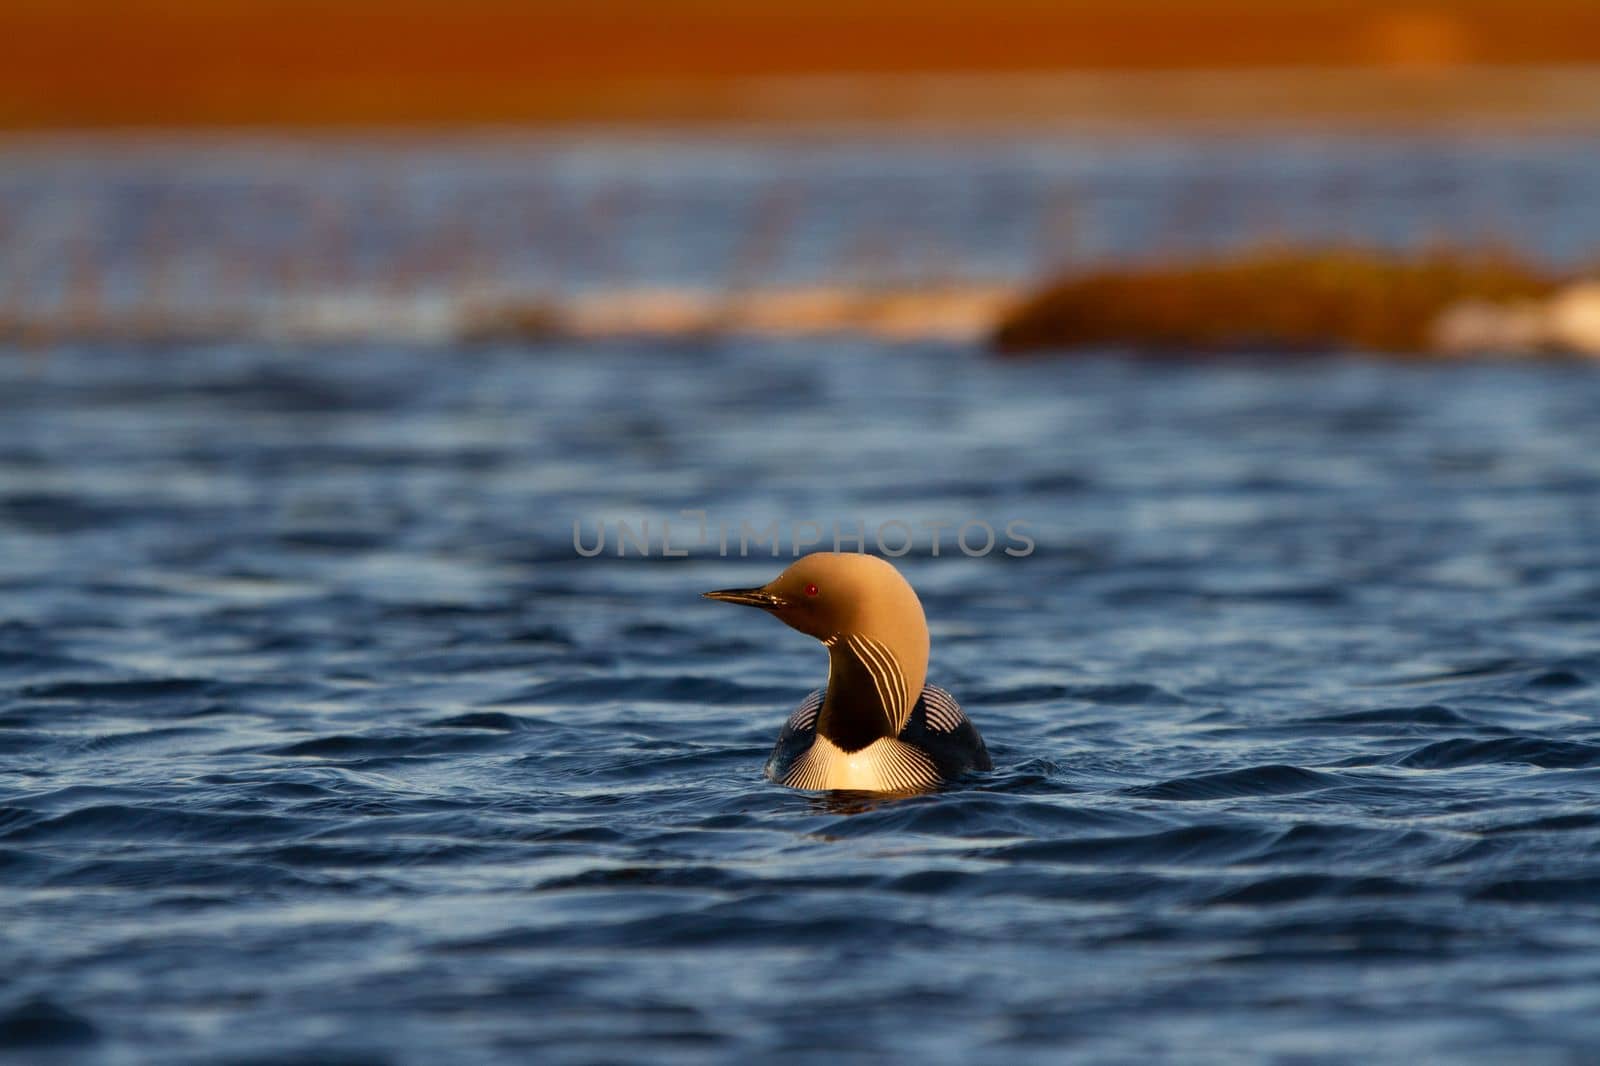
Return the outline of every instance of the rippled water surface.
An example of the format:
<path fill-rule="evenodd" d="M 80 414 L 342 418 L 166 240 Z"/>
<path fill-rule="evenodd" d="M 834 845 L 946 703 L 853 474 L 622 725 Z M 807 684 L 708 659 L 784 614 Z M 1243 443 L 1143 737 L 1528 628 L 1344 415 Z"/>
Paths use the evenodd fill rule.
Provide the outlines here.
<path fill-rule="evenodd" d="M 700 339 L 461 349 L 415 346 L 0 349 L 0 1054 L 31 1063 L 871 1062 L 1593 1061 L 1600 1039 L 1600 378 L 1592 365 L 1154 364 L 1108 356 L 1010 365 L 960 346 Z M 413 297 L 497 285 L 514 291 L 1027 277 L 1062 261 L 1093 264 L 1276 235 L 1412 246 L 1440 237 L 1507 240 L 1538 261 L 1571 267 L 1595 244 L 1595 143 L 1589 140 L 1175 139 L 998 143 L 548 143 L 15 148 L 0 169 L 0 311 L 234 309 L 297 295 Z M 956 692 L 986 736 L 997 768 L 937 795 L 882 801 L 785 792 L 759 776 L 784 715 L 826 672 L 823 650 L 768 618 L 698 599 L 700 590 L 764 581 L 783 560 L 738 554 L 740 522 L 916 528 L 903 568 L 922 593 L 933 630 L 932 680 Z M 948 529 L 934 559 L 925 522 L 1024 523 L 1033 554 L 967 558 Z M 615 554 L 621 522 L 649 526 L 650 556 Z M 574 551 L 573 522 L 611 534 L 599 558 Z M 688 556 L 661 557 L 662 521 Z"/>
<path fill-rule="evenodd" d="M 1094 359 L 1006 365 L 967 350 L 726 341 L 660 348 L 5 351 L 0 365 L 0 1042 L 36 1061 L 868 1061 L 889 1052 L 934 1062 L 1278 1058 L 1581 1061 L 1600 1041 L 1600 374 L 1565 366 L 1161 365 Z M 1024 520 L 1038 544 L 1028 558 L 907 555 L 934 629 L 933 680 L 957 692 L 988 738 L 997 769 L 943 793 L 893 801 L 823 799 L 766 784 L 760 767 L 786 712 L 826 671 L 822 649 L 773 621 L 696 598 L 701 589 L 762 580 L 781 564 L 769 558 L 578 558 L 571 523 L 668 517 L 705 507 L 713 521 Z"/>

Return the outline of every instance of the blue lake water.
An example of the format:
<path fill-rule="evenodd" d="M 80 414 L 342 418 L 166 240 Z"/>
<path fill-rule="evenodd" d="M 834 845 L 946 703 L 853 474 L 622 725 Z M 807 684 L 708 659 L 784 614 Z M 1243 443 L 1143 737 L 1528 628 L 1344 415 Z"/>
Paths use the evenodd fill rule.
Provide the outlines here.
<path fill-rule="evenodd" d="M 1 1040 L 36 1061 L 745 1061 L 1057 1059 L 1063 1049 L 1105 1060 L 1363 1057 L 1572 1062 L 1600 1039 L 1600 374 L 1556 365 L 1421 367 L 1365 364 L 1173 366 L 1099 359 L 1007 365 L 964 350 L 728 342 L 681 349 L 10 352 L 0 364 L 0 742 Z M 775 572 L 772 558 L 578 558 L 570 524 L 675 513 L 686 506 L 727 518 L 1026 520 L 1038 547 L 1026 558 L 907 555 L 934 630 L 933 679 L 958 693 L 988 738 L 997 769 L 945 793 L 895 801 L 829 802 L 763 782 L 760 767 L 785 713 L 826 671 L 822 649 L 779 625 L 696 596 Z"/>
<path fill-rule="evenodd" d="M 439 348 L 403 345 L 0 348 L 0 1054 L 31 1063 L 993 1061 L 1592 1061 L 1600 1036 L 1600 377 L 1595 367 L 1540 362 L 1425 366 L 1360 361 L 1156 363 L 1105 356 L 1010 364 L 965 347 L 836 339 Z M 821 647 L 769 619 L 699 599 L 700 590 L 763 581 L 785 560 L 738 552 L 738 526 L 910 523 L 920 540 L 899 563 L 922 594 L 933 633 L 931 680 L 955 692 L 987 738 L 996 769 L 938 794 L 896 800 L 809 796 L 766 783 L 760 769 L 785 715 L 826 673 Z M 1382 185 L 1408 159 L 1457 174 L 1465 218 L 1528 220 L 1526 249 L 1556 262 L 1585 247 L 1586 144 L 1497 149 L 1291 144 L 1256 168 L 1218 148 L 1083 155 L 1107 174 L 1089 228 L 1138 251 L 1139 203 L 1164 203 L 1174 186 L 1115 178 L 1125 172 L 1258 174 L 1291 208 L 1319 159 L 1369 173 L 1350 216 L 1370 235 L 1438 200 L 1438 184 Z M 968 266 L 1027 270 L 1015 201 L 950 193 L 958 232 L 985 233 Z M 0 197 L 102 196 L 106 180 L 146 161 L 10 162 Z M 859 148 L 816 155 L 825 204 L 848 205 L 857 171 L 877 196 L 916 166 Z M 924 522 L 1023 522 L 1033 553 L 968 558 L 948 530 L 934 559 Z M 774 157 L 709 147 L 665 176 L 768 167 Z M 617 558 L 615 530 L 650 523 L 652 552 Z M 171 178 L 237 194 L 225 161 Z M 728 558 L 698 532 L 686 508 L 733 529 Z M 709 239 L 683 253 L 720 278 L 727 241 Z M 595 559 L 574 551 L 573 524 L 614 534 Z M 986 188 L 995 171 L 970 164 L 948 188 Z M 50 214 L 14 210 L 46 248 Z M 660 556 L 661 521 L 688 557 Z"/>
<path fill-rule="evenodd" d="M 892 286 L 992 280 L 1027 282 L 1048 271 L 1293 240 L 1404 248 L 1494 245 L 1565 270 L 1594 262 L 1600 229 L 1600 138 L 1576 136 L 1206 136 L 1159 133 L 1035 137 L 766 137 L 563 138 L 122 140 L 14 139 L 0 160 L 0 313 L 172 313 L 271 309 L 285 296 L 561 296 L 660 285 L 706 289 L 850 284 Z"/>

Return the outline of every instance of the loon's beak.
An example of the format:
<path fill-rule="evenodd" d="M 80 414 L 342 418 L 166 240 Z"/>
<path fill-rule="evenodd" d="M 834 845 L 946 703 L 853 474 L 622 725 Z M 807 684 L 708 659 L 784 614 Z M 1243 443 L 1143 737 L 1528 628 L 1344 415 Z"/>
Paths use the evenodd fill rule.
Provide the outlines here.
<path fill-rule="evenodd" d="M 788 601 L 762 588 L 750 588 L 746 589 L 728 589 L 703 592 L 704 597 L 719 601 L 756 607 L 768 610 L 773 610 L 786 606 Z"/>

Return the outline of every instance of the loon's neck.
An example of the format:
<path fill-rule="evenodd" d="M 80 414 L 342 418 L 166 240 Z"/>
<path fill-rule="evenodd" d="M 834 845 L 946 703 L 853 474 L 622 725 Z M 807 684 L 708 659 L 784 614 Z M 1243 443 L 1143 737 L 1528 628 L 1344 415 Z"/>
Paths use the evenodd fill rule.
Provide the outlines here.
<path fill-rule="evenodd" d="M 881 642 L 854 634 L 844 635 L 836 634 L 823 641 L 830 654 L 829 680 L 817 721 L 817 732 L 846 752 L 859 750 L 884 737 L 895 737 L 903 730 L 913 705 L 921 693 L 908 691 L 906 675 L 894 654 Z"/>

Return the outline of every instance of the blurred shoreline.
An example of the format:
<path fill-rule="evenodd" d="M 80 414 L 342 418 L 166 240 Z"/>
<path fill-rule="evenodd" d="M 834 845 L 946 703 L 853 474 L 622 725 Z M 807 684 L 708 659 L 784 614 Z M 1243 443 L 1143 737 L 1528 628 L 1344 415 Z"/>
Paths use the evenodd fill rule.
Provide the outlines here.
<path fill-rule="evenodd" d="M 891 343 L 929 341 L 989 346 L 1006 355 L 1110 350 L 1204 359 L 1233 351 L 1296 355 L 1348 352 L 1403 358 L 1465 358 L 1537 355 L 1600 358 L 1600 282 L 1558 282 L 1508 266 L 1484 267 L 1474 255 L 1411 261 L 1378 259 L 1343 250 L 1310 249 L 1243 258 L 1155 264 L 1142 270 L 1067 275 L 1036 286 L 967 284 L 924 288 L 816 286 L 721 292 L 664 286 L 594 291 L 558 298 L 465 293 L 418 298 L 355 291 L 279 298 L 266 308 L 203 308 L 157 314 L 86 310 L 0 317 L 0 342 L 35 348 L 67 343 L 156 344 L 255 342 L 281 345 L 377 343 L 453 346 L 487 344 L 527 345 L 600 339 L 701 340 L 746 336 L 802 338 L 857 336 Z"/>
<path fill-rule="evenodd" d="M 57 343 L 269 342 L 532 343 L 599 336 L 692 339 L 751 334 L 984 342 L 1015 350 L 1109 347 L 1215 349 L 1234 345 L 1465 352 L 1594 351 L 1591 328 L 1571 329 L 1571 303 L 1554 304 L 1559 287 L 1595 273 L 1600 220 L 1588 207 L 1600 193 L 1595 139 L 1585 134 L 1433 130 L 1432 134 L 1246 131 L 1223 139 L 1182 126 L 1076 134 L 1009 134 L 974 125 L 945 137 L 898 125 L 877 136 L 795 136 L 777 126 L 752 136 L 683 128 L 608 135 L 522 130 L 423 136 L 400 132 L 52 133 L 16 138 L 0 166 L 0 337 L 32 347 Z M 1440 254 L 1461 264 L 1497 254 L 1529 275 L 1510 290 L 1427 280 L 1402 314 L 1392 291 L 1420 278 L 1405 265 Z M 1112 306 L 1043 317 L 1044 329 L 1007 329 L 1013 307 L 1054 285 L 1059 308 L 1083 308 L 1082 293 L 1116 292 Z M 1237 274 L 1226 264 L 1251 251 L 1285 251 L 1288 256 Z"/>
<path fill-rule="evenodd" d="M 1590 0 L 1455 0 L 1449 3 L 1397 4 L 1392 0 L 1121 0 L 869 0 L 770 0 L 757 6 L 651 0 L 384 0 L 13 0 L 0 6 L 0 128 L 435 128 L 480 125 L 923 122 L 944 124 L 1162 121 L 1363 122 L 1594 122 L 1599 105 L 1600 9 Z"/>
<path fill-rule="evenodd" d="M 537 343 L 554 340 L 619 337 L 664 339 L 748 335 L 794 336 L 861 335 L 886 339 L 976 342 L 988 335 L 1007 309 L 1024 295 L 1020 286 L 967 284 L 932 289 L 828 286 L 807 286 L 730 292 L 656 286 L 601 290 L 563 296 L 519 296 L 469 292 L 423 296 L 393 296 L 357 291 L 277 298 L 267 307 L 201 308 L 159 311 L 58 310 L 37 314 L 0 315 L 0 339 L 31 345 L 78 342 L 144 343 L 253 341 L 275 343 L 387 342 L 432 344 Z"/>
<path fill-rule="evenodd" d="M 1057 129 L 1101 132 L 1166 130 L 1427 129 L 1487 132 L 1600 130 L 1600 65 L 1535 67 L 1467 66 L 1436 69 L 1390 69 L 1330 67 L 1206 68 L 1177 70 L 842 74 L 750 78 L 728 83 L 692 80 L 621 79 L 592 101 L 579 94 L 568 115 L 541 112 L 535 121 L 552 128 L 597 123 L 620 129 L 683 125 L 702 129 L 895 130 L 951 135 L 999 131 L 1039 135 Z"/>
<path fill-rule="evenodd" d="M 285 133 L 298 136 L 543 135 L 696 133 L 866 135 L 1048 134 L 1052 130 L 1139 133 L 1157 129 L 1195 131 L 1424 131 L 1492 133 L 1600 131 L 1600 63 L 1570 65 L 1369 67 L 1311 66 L 1111 70 L 786 74 L 729 78 L 624 76 L 604 82 L 539 80 L 520 87 L 495 108 L 458 100 L 452 109 L 382 105 L 326 87 L 300 101 L 256 106 L 232 97 L 216 108 L 204 98 L 139 107 L 51 111 L 0 107 L 0 143 L 90 135 L 180 137 Z"/>

